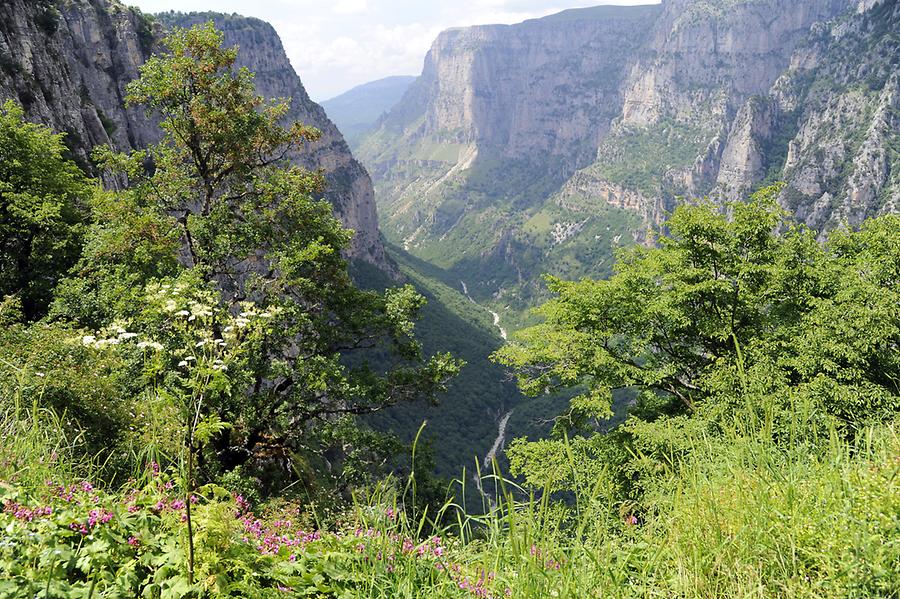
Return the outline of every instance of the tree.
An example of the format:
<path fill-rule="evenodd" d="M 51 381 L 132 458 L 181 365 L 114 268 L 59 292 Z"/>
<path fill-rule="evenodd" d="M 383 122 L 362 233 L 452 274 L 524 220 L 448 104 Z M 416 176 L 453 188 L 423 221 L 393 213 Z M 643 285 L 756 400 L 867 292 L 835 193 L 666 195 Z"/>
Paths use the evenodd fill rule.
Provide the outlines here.
<path fill-rule="evenodd" d="M 165 139 L 157 146 L 124 156 L 104 149 L 96 157 L 105 168 L 127 177 L 127 190 L 94 202 L 99 221 L 89 231 L 85 256 L 59 291 L 53 314 L 96 329 L 120 326 L 163 348 L 161 355 L 171 362 L 149 374 L 147 383 L 174 396 L 196 396 L 197 388 L 186 389 L 184 377 L 174 376 L 180 362 L 192 363 L 178 319 L 183 310 L 169 310 L 181 300 L 157 301 L 154 290 L 178 288 L 207 308 L 202 314 L 208 343 L 227 343 L 231 318 L 241 321 L 249 310 L 266 316 L 267 324 L 253 340 L 253 347 L 220 378 L 214 393 L 206 394 L 192 423 L 208 418 L 227 424 L 202 447 L 194 443 L 190 426 L 186 441 L 205 477 L 215 477 L 242 467 L 263 468 L 262 447 L 279 472 L 264 477 L 269 493 L 302 469 L 302 456 L 313 456 L 338 470 L 343 441 L 330 433 L 344 428 L 324 425 L 421 397 L 433 397 L 458 370 L 458 363 L 446 354 L 424 359 L 413 335 L 413 319 L 424 301 L 409 285 L 379 294 L 356 289 L 341 254 L 352 235 L 333 215 L 331 205 L 314 197 L 323 187 L 323 176 L 290 165 L 290 154 L 318 138 L 318 132 L 300 124 L 280 126 L 288 108 L 285 102 L 267 103 L 255 93 L 252 74 L 234 67 L 237 49 L 222 48 L 222 35 L 211 24 L 173 31 L 164 41 L 169 53 L 149 59 L 141 69 L 141 77 L 128 87 L 128 101 L 160 116 Z M 369 365 L 376 353 L 381 367 Z M 199 299 L 210 292 L 218 299 Z"/>
<path fill-rule="evenodd" d="M 900 218 L 892 214 L 865 223 L 859 232 L 835 231 L 822 246 L 810 230 L 792 223 L 776 203 L 777 187 L 760 191 L 749 202 L 728 204 L 723 211 L 709 202 L 678 207 L 668 223 L 672 236 L 662 238 L 658 248 L 631 248 L 620 253 L 615 273 L 609 280 L 568 282 L 550 278 L 549 287 L 558 296 L 538 309 L 545 322 L 522 332 L 516 341 L 498 351 L 495 358 L 516 371 L 523 389 L 532 394 L 563 387 L 580 389 L 561 425 L 568 430 L 592 430 L 597 420 L 610 415 L 612 390 L 633 389 L 639 393 L 634 414 L 616 439 L 647 448 L 659 443 L 670 456 L 678 444 L 678 429 L 701 426 L 712 432 L 739 417 L 785 441 L 834 427 L 850 436 L 860 423 L 890 419 L 900 408 L 900 288 Z M 527 470 L 524 445 L 519 445 L 518 464 Z"/>
<path fill-rule="evenodd" d="M 55 135 L 45 127 L 25 121 L 22 108 L 8 100 L 0 109 L 0 297 L 16 294 L 20 297 L 26 319 L 39 318 L 47 308 L 53 287 L 77 260 L 80 250 L 86 200 L 94 190 L 72 161 L 66 159 L 62 135 Z"/>

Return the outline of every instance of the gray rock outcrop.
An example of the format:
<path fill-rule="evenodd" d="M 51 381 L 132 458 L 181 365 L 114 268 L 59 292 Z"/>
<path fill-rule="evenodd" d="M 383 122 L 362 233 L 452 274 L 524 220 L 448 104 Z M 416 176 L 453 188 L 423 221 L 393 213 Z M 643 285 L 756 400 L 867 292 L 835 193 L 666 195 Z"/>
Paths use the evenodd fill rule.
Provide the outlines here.
<path fill-rule="evenodd" d="M 480 26 L 441 33 L 425 60 L 423 72 L 403 99 L 361 143 L 359 154 L 374 176 L 386 237 L 464 278 L 482 298 L 545 272 L 599 275 L 613 247 L 625 240 L 648 240 L 647 231 L 663 226 L 668 213 L 678 202 L 706 196 L 722 201 L 741 198 L 767 184 L 785 181 L 779 200 L 800 220 L 824 234 L 845 222 L 855 227 L 866 217 L 897 210 L 900 197 L 900 123 L 897 108 L 900 73 L 900 2 L 896 0 L 664 0 L 661 6 L 585 8 L 511 26 Z M 594 215 L 590 225 L 558 242 L 552 231 Z M 501 247 L 518 252 L 515 272 L 497 258 Z M 624 233 L 622 229 L 636 215 L 641 224 Z"/>

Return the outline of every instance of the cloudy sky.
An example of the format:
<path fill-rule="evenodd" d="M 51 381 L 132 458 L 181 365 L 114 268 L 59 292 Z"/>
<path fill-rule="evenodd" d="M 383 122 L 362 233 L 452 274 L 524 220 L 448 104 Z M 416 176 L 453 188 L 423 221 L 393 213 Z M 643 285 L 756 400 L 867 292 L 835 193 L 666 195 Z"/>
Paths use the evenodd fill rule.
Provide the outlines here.
<path fill-rule="evenodd" d="M 658 0 L 371 0 L 183 0 L 124 0 L 150 13 L 170 10 L 234 12 L 263 19 L 273 24 L 281 37 L 291 62 L 314 100 L 325 100 L 362 83 L 392 75 L 419 75 L 426 52 L 439 31 L 450 27 L 492 23 L 514 23 L 571 8 L 604 4 L 648 4 Z"/>

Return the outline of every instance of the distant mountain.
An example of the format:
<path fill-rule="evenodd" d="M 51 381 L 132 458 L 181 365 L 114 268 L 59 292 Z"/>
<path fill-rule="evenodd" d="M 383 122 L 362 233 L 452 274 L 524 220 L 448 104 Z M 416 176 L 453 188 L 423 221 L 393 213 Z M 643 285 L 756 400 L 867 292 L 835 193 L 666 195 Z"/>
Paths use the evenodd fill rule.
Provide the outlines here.
<path fill-rule="evenodd" d="M 321 103 L 328 116 L 337 126 L 351 147 L 354 148 L 362 135 L 366 133 L 375 126 L 382 115 L 389 111 L 398 103 L 412 83 L 417 79 L 413 76 L 392 76 L 358 86 L 340 95 Z"/>

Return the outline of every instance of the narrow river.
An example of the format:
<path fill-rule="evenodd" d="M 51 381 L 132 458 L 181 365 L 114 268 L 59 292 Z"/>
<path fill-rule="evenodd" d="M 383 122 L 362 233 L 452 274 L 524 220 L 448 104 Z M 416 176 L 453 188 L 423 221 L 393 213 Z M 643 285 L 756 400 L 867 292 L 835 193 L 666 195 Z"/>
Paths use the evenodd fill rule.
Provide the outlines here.
<path fill-rule="evenodd" d="M 487 499 L 489 507 L 492 511 L 496 506 L 496 498 L 494 494 L 485 490 L 482 478 L 492 476 L 496 474 L 493 470 L 493 462 L 499 452 L 505 444 L 506 430 L 508 422 L 513 413 L 512 410 L 505 414 L 498 424 L 498 434 L 491 448 L 483 460 L 483 466 L 481 472 L 481 477 L 479 477 L 478 472 L 473 472 L 472 478 L 479 492 Z"/>
<path fill-rule="evenodd" d="M 500 421 L 498 428 L 498 434 L 490 450 L 484 459 L 484 468 L 489 469 L 499 450 L 503 448 L 506 438 L 506 430 L 508 422 L 514 411 L 510 410 Z"/>
<path fill-rule="evenodd" d="M 467 285 L 464 281 L 460 281 L 464 295 L 474 304 L 487 311 L 493 316 L 493 324 L 498 330 L 503 340 L 507 340 L 508 338 L 507 331 L 500 325 L 501 319 L 499 314 L 490 309 L 480 305 L 469 295 Z"/>
<path fill-rule="evenodd" d="M 483 465 L 482 476 L 492 475 L 492 464 L 498 453 L 505 446 L 507 425 L 513 413 L 512 409 L 501 418 L 498 424 L 498 433 L 492 446 L 484 458 Z M 507 332 L 500 324 L 501 320 L 499 314 L 477 303 L 469 294 L 467 285 L 464 281 L 460 281 L 463 293 L 473 304 L 489 312 L 493 317 L 493 324 L 498 330 L 502 339 L 506 341 L 508 337 Z M 487 497 L 492 509 L 495 504 L 495 498 L 490 494 L 485 492 L 482 482 L 477 473 L 473 473 L 473 479 L 479 491 Z"/>

